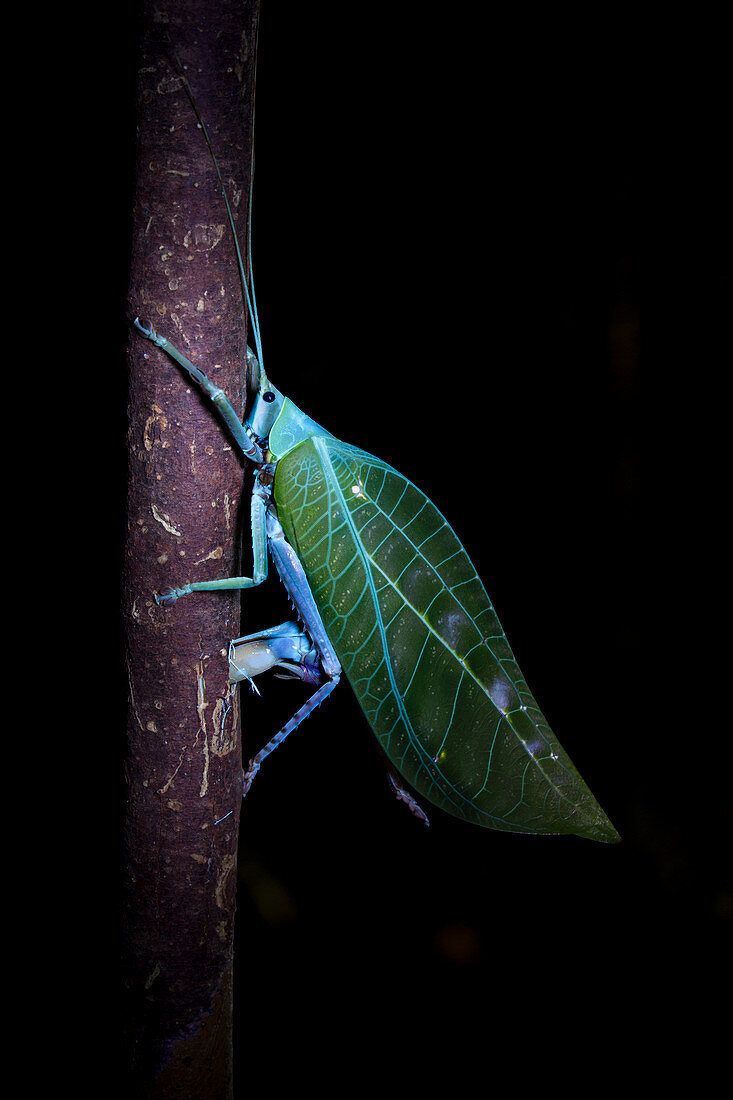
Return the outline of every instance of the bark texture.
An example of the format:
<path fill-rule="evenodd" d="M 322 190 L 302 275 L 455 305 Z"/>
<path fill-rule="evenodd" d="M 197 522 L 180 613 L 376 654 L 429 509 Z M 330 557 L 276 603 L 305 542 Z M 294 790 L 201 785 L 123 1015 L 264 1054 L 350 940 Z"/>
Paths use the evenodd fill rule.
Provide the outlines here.
<path fill-rule="evenodd" d="M 128 520 L 123 597 L 130 693 L 124 850 L 123 950 L 126 1003 L 126 1061 L 131 1077 L 129 1095 L 220 1098 L 232 1096 L 231 1033 L 233 932 L 238 828 L 241 799 L 241 742 L 236 695 L 229 694 L 226 642 L 239 633 L 239 593 L 194 594 L 170 608 L 157 607 L 152 594 L 165 586 L 240 573 L 242 463 L 209 403 L 168 357 L 132 330 L 129 345 L 129 459 Z M 138 157 L 128 315 L 149 321 L 226 392 L 235 408 L 244 411 L 245 317 L 232 240 L 214 167 L 178 70 L 175 55 L 184 66 L 211 137 L 245 243 L 250 181 L 250 153 L 257 1 L 223 0 L 209 9 L 194 0 L 171 0 L 163 13 L 151 7 L 144 15 L 140 50 Z"/>

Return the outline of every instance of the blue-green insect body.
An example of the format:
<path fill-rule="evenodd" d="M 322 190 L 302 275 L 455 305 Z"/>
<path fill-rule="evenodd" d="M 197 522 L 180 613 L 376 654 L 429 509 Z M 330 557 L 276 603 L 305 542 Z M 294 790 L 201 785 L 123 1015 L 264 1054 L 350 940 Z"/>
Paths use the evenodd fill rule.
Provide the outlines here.
<path fill-rule="evenodd" d="M 344 671 L 377 738 L 394 767 L 421 796 L 456 817 L 494 829 L 531 833 L 573 833 L 603 841 L 618 840 L 617 833 L 550 729 L 520 671 L 484 587 L 459 540 L 440 512 L 416 486 L 383 461 L 332 436 L 273 387 L 264 372 L 253 290 L 240 262 L 258 353 L 248 350 L 248 366 L 257 383 L 252 410 L 243 427 L 222 392 L 165 339 L 136 320 L 137 329 L 175 359 L 211 398 L 242 451 L 257 466 L 251 506 L 254 569 L 251 577 L 230 577 L 165 589 L 157 599 L 164 606 L 191 592 L 253 587 L 267 576 L 268 548 L 304 626 L 289 622 L 231 642 L 230 679 L 251 681 L 268 667 L 313 685 L 315 693 L 251 761 L 245 777 L 245 795 L 265 758 L 332 692 Z M 427 822 L 413 798 L 393 779 L 394 793 Z M 198 116 L 218 171 L 206 128 Z"/>

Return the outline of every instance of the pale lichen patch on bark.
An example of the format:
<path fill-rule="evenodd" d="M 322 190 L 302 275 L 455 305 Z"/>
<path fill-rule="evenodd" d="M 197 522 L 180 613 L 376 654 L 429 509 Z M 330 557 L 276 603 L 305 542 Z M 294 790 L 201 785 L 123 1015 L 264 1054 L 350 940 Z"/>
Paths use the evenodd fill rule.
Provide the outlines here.
<path fill-rule="evenodd" d="M 161 95 L 168 95 L 178 93 L 184 86 L 184 82 L 182 77 L 177 74 L 170 74 L 166 73 L 159 81 L 156 87 L 156 91 Z"/>
<path fill-rule="evenodd" d="M 161 971 L 160 964 L 157 962 L 154 968 L 148 977 L 145 982 L 145 989 L 149 990 L 159 975 Z"/>
<path fill-rule="evenodd" d="M 195 252 L 207 252 L 213 250 L 220 242 L 224 236 L 226 228 L 225 224 L 211 225 L 196 224 L 186 234 L 183 241 L 185 249 Z"/>
<path fill-rule="evenodd" d="M 203 557 L 195 561 L 193 565 L 198 565 L 208 560 L 219 560 L 223 555 L 223 547 L 220 545 Z"/>
<path fill-rule="evenodd" d="M 181 752 L 178 763 L 174 771 L 164 785 L 164 786 L 158 789 L 157 793 L 161 795 L 165 794 L 168 790 L 181 767 L 186 753 L 185 746 Z"/>
<path fill-rule="evenodd" d="M 126 658 L 126 664 L 130 697 L 130 703 L 132 712 L 139 727 L 142 731 L 144 728 L 143 723 L 140 717 L 137 707 L 132 678 L 132 672 L 130 666 L 129 658 Z"/>
<path fill-rule="evenodd" d="M 205 698 L 206 686 L 204 674 L 203 659 L 197 663 L 197 712 L 199 717 L 200 731 L 203 735 L 203 747 L 204 765 L 200 790 L 200 797 L 204 797 L 208 790 L 209 762 L 210 760 L 205 711 L 208 705 Z"/>
<path fill-rule="evenodd" d="M 236 866 L 236 855 L 233 853 L 224 853 L 222 859 L 219 872 L 217 876 L 215 891 L 215 898 L 217 906 L 222 909 L 228 909 L 225 896 L 225 890 L 228 878 L 232 871 Z"/>
<path fill-rule="evenodd" d="M 151 506 L 151 510 L 155 519 L 170 533 L 176 537 L 181 537 L 182 533 L 174 524 L 170 517 L 153 503 Z"/>
<path fill-rule="evenodd" d="M 176 312 L 171 311 L 170 316 L 170 320 L 174 327 L 176 328 L 178 339 L 186 344 L 187 348 L 191 348 L 191 341 L 187 334 L 185 326 Z M 184 302 L 179 304 L 179 308 L 187 304 Z"/>
<path fill-rule="evenodd" d="M 211 752 L 218 757 L 224 757 L 236 748 L 236 732 L 239 722 L 239 692 L 235 690 L 229 692 L 226 697 L 219 697 L 216 702 L 212 716 L 213 732 L 211 743 Z"/>
<path fill-rule="evenodd" d="M 168 428 L 168 421 L 159 405 L 155 402 L 152 407 L 152 413 L 146 420 L 143 431 L 143 444 L 146 451 L 150 452 L 156 443 L 160 442 L 160 434 Z"/>

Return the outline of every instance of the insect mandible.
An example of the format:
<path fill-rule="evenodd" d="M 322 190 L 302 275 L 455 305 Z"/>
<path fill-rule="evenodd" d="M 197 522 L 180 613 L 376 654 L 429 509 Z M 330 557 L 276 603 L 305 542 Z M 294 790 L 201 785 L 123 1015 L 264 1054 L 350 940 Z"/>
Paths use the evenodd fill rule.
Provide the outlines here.
<path fill-rule="evenodd" d="M 164 337 L 136 318 L 136 329 L 170 356 L 210 398 L 244 456 L 256 467 L 251 502 L 252 575 L 189 582 L 157 593 L 155 602 L 167 607 L 186 594 L 255 587 L 268 577 L 268 549 L 300 620 L 289 622 L 229 642 L 230 679 L 234 685 L 273 667 L 314 687 L 313 695 L 249 762 L 242 793 L 247 793 L 263 761 L 335 689 L 343 673 L 350 682 L 370 726 L 395 769 L 420 796 L 458 818 L 492 829 L 529 833 L 570 833 L 609 843 L 619 836 L 550 728 L 523 677 L 481 580 L 452 528 L 423 492 L 387 463 L 331 435 L 281 393 L 266 376 L 251 276 L 245 273 L 231 208 L 208 133 L 185 76 L 185 84 L 216 169 L 234 240 L 256 346 L 247 350 L 247 368 L 258 381 L 251 411 L 243 425 L 225 394 Z M 410 793 L 392 776 L 393 790 L 422 821 L 428 819 Z"/>

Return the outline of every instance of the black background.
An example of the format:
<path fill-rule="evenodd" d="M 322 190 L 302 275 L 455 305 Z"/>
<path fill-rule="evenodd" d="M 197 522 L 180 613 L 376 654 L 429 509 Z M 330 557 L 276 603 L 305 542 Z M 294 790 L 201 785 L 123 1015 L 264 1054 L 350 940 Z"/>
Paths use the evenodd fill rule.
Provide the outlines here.
<path fill-rule="evenodd" d="M 479 20 L 472 6 L 265 5 L 260 32 L 257 109 L 254 264 L 267 370 L 274 383 L 331 432 L 384 458 L 420 485 L 449 518 L 482 576 L 527 679 L 553 727 L 624 839 L 618 846 L 485 832 L 433 811 L 428 831 L 392 798 L 376 743 L 346 685 L 268 760 L 243 808 L 240 853 L 237 1004 L 240 1080 L 264 1063 L 277 1081 L 330 1075 L 337 1053 L 350 1055 L 354 1083 L 371 1071 L 401 1088 L 445 1075 L 455 1089 L 495 1088 L 501 1070 L 517 1085 L 576 1077 L 579 1054 L 595 1056 L 591 1080 L 607 1080 L 648 1044 L 651 1024 L 667 1036 L 658 1057 L 670 1069 L 687 1046 L 669 1039 L 703 1013 L 721 970 L 733 906 L 729 868 L 730 799 L 723 752 L 729 733 L 698 612 L 706 579 L 689 555 L 717 538 L 706 507 L 709 484 L 691 471 L 703 437 L 696 399 L 726 362 L 721 319 L 730 307 L 718 113 L 722 73 L 710 48 L 716 29 L 699 27 L 701 47 L 671 27 L 649 28 L 618 6 L 584 20 L 523 10 Z M 120 305 L 115 324 L 124 344 L 125 203 L 134 161 L 134 42 L 128 33 L 115 53 L 119 206 L 110 231 L 110 300 Z M 302 699 L 299 687 L 270 679 L 245 703 L 246 754 L 268 739 Z M 288 611 L 276 584 L 245 602 L 247 630 L 281 621 Z M 124 418 L 112 416 L 113 469 L 123 469 Z"/>

